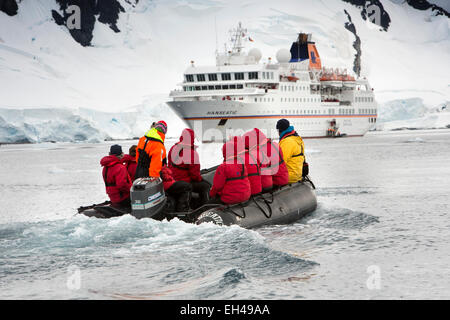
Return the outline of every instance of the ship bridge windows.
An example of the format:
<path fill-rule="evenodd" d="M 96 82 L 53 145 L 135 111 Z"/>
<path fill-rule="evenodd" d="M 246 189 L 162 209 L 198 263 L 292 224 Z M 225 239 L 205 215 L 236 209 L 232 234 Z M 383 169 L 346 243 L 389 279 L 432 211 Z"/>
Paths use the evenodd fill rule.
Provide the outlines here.
<path fill-rule="evenodd" d="M 191 74 L 187 74 L 185 75 L 186 79 L 186 82 L 194 82 L 194 76 Z"/>
<path fill-rule="evenodd" d="M 217 74 L 208 74 L 208 80 L 211 81 L 217 81 L 218 77 L 217 79 Z"/>
<path fill-rule="evenodd" d="M 221 79 L 224 81 L 232 80 L 231 79 L 231 74 L 229 73 L 222 73 L 221 75 Z"/>
<path fill-rule="evenodd" d="M 244 73 L 242 72 L 238 72 L 240 73 L 234 73 L 234 76 L 235 80 L 244 80 Z"/>
<path fill-rule="evenodd" d="M 258 72 L 249 72 L 248 75 L 249 80 L 253 80 L 258 79 Z"/>
<path fill-rule="evenodd" d="M 203 74 L 197 74 L 197 81 L 200 82 L 204 82 L 205 80 L 205 75 Z"/>

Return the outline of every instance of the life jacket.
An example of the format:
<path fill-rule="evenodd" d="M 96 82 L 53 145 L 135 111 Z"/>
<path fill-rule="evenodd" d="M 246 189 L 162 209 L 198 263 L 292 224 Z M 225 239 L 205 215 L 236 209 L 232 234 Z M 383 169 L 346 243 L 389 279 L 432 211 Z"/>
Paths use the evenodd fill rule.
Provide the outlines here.
<path fill-rule="evenodd" d="M 135 179 L 142 177 L 160 177 L 160 172 L 163 164 L 166 160 L 166 151 L 164 145 L 164 141 L 165 135 L 154 128 L 151 128 L 139 141 L 136 149 L 137 165 Z"/>

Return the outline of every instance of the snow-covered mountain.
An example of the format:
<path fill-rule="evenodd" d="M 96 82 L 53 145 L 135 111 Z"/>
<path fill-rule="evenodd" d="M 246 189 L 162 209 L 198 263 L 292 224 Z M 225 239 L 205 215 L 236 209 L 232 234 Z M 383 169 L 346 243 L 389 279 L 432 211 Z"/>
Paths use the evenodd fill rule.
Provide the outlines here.
<path fill-rule="evenodd" d="M 376 97 L 381 106 L 378 128 L 393 128 L 383 122 L 427 118 L 432 113 L 439 118 L 438 125 L 446 126 L 446 107 L 438 113 L 436 108 L 450 105 L 450 49 L 448 1 L 360 0 L 137 0 L 0 0 L 0 142 L 20 142 L 97 140 L 139 137 L 154 120 L 165 119 L 169 125 L 169 136 L 177 136 L 183 127 L 182 121 L 164 104 L 169 92 L 182 80 L 182 73 L 192 59 L 198 65 L 211 65 L 215 63 L 215 50 L 228 40 L 228 30 L 241 21 L 254 41 L 249 43 L 248 48 L 257 47 L 263 52 L 263 62 L 274 56 L 280 48 L 289 48 L 299 31 L 312 33 L 324 65 L 330 67 L 345 67 L 367 77 L 375 89 Z M 81 28 L 69 29 L 73 16 L 72 5 L 80 7 Z M 379 19 L 375 19 L 374 6 L 380 11 Z"/>

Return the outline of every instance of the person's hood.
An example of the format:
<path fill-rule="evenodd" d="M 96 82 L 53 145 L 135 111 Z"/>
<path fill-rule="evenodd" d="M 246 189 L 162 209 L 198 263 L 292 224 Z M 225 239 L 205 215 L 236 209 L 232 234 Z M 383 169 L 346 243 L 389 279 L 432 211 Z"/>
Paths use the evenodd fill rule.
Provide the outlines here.
<path fill-rule="evenodd" d="M 100 161 L 101 166 L 105 167 L 106 166 L 111 166 L 117 163 L 121 163 L 121 161 L 117 156 L 113 155 L 111 155 L 103 157 Z"/>
<path fill-rule="evenodd" d="M 225 160 L 227 159 L 234 158 L 245 153 L 245 146 L 243 138 L 239 136 L 234 136 L 228 141 L 223 145 L 222 150 L 223 156 Z"/>
<path fill-rule="evenodd" d="M 186 146 L 194 146 L 195 133 L 194 132 L 192 129 L 187 128 L 183 130 L 179 140 L 179 142 L 178 144 Z"/>
<path fill-rule="evenodd" d="M 251 150 L 255 148 L 257 146 L 266 143 L 267 139 L 266 135 L 257 128 L 255 128 L 250 131 L 244 134 L 242 137 L 244 140 L 244 145 L 246 149 Z"/>
<path fill-rule="evenodd" d="M 137 162 L 136 157 L 132 157 L 131 155 L 127 154 L 125 154 L 122 159 L 122 160 L 124 163 Z"/>
<path fill-rule="evenodd" d="M 294 135 L 298 136 L 298 135 L 295 131 L 294 127 L 293 126 L 289 126 L 288 128 L 281 132 L 280 133 L 279 138 L 280 136 L 280 140 L 289 135 L 290 137 L 290 135 Z"/>

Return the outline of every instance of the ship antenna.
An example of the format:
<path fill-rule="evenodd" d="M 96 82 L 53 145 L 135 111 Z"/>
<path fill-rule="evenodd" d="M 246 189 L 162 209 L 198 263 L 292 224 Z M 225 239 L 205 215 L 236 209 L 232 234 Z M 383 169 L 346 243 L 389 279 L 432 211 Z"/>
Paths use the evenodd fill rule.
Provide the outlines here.
<path fill-rule="evenodd" d="M 232 46 L 232 53 L 236 53 L 240 54 L 244 46 L 243 47 L 242 41 L 245 40 L 244 35 L 246 34 L 247 30 L 248 29 L 243 29 L 242 26 L 241 22 L 239 22 L 238 27 L 235 29 L 230 30 Z"/>

